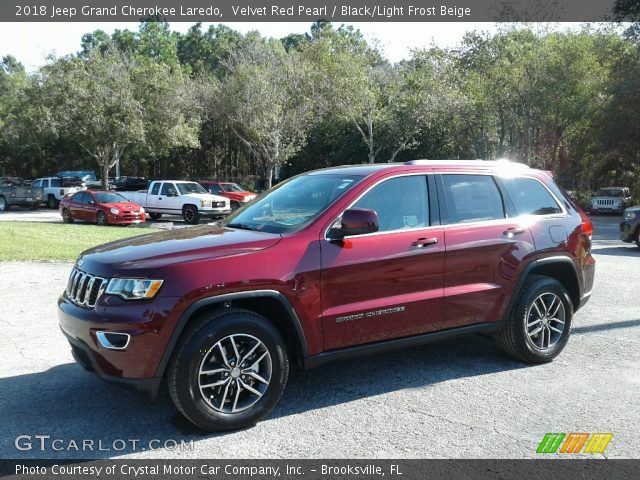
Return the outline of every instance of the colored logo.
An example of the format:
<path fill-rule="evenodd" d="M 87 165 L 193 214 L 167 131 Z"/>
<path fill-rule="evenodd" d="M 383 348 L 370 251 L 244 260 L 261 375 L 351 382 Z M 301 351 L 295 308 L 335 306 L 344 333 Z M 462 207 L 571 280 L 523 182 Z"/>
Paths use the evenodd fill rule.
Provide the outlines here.
<path fill-rule="evenodd" d="M 541 454 L 554 454 L 556 453 L 567 454 L 590 453 L 588 454 L 604 453 L 613 435 L 612 433 L 581 433 L 573 432 L 568 434 L 564 433 L 546 433 L 543 439 L 540 443 L 536 451 Z"/>

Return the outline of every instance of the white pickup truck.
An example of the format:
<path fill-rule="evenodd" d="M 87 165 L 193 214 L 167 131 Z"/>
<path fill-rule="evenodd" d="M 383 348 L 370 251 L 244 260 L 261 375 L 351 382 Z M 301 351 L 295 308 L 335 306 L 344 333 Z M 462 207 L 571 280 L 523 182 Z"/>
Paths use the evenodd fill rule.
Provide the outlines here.
<path fill-rule="evenodd" d="M 141 205 L 150 215 L 152 219 L 158 219 L 164 214 L 173 214 L 182 215 L 186 223 L 198 224 L 200 217 L 221 217 L 231 212 L 229 199 L 224 197 L 210 194 L 198 183 L 186 181 L 163 180 L 151 182 L 149 189 L 135 192 L 120 191 L 119 193 L 132 202 Z"/>
<path fill-rule="evenodd" d="M 44 194 L 43 199 L 51 209 L 57 209 L 61 200 L 67 195 L 86 189 L 80 180 L 74 178 L 54 177 L 37 178 L 32 184 L 32 188 L 44 188 Z"/>

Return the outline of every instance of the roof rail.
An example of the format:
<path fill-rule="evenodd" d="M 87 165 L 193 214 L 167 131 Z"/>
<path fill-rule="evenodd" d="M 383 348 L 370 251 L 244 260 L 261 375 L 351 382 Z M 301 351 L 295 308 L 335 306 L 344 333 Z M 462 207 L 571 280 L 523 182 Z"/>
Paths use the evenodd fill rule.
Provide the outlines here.
<path fill-rule="evenodd" d="M 528 165 L 521 163 L 511 161 L 507 159 L 489 160 L 476 159 L 474 160 L 446 159 L 420 159 L 403 162 L 406 165 L 449 165 L 454 164 L 474 166 L 485 165 L 489 167 L 495 167 L 508 165 L 511 167 L 526 168 L 530 168 Z"/>

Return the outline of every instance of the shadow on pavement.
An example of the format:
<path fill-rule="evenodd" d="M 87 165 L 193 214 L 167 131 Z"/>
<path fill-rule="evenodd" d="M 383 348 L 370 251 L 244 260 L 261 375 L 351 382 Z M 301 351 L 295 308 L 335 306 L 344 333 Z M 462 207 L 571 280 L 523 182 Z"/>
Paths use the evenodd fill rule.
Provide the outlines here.
<path fill-rule="evenodd" d="M 592 250 L 592 254 L 597 255 L 617 256 L 640 257 L 640 249 L 634 244 L 624 244 L 616 246 L 597 248 L 597 247 Z"/>
<path fill-rule="evenodd" d="M 115 457 L 132 452 L 128 439 L 137 439 L 139 448 L 155 439 L 189 442 L 226 435 L 203 432 L 192 425 L 177 412 L 164 386 L 159 401 L 154 405 L 135 394 L 103 382 L 77 365 L 70 363 L 52 368 L 43 372 L 0 379 L 0 409 L 5 413 L 0 430 L 0 458 L 100 458 Z M 461 339 L 333 364 L 309 371 L 293 370 L 281 402 L 270 418 L 279 418 L 325 407 L 351 402 L 362 398 L 405 389 L 412 389 L 449 380 L 523 368 L 523 364 L 514 361 L 503 355 L 492 341 L 478 336 L 470 336 Z M 63 440 L 64 451 L 40 450 L 39 442 L 32 438 L 33 449 L 27 451 L 16 450 L 14 442 L 17 435 L 46 435 Z M 79 451 L 66 449 L 67 442 L 74 440 L 80 445 L 83 439 L 102 440 L 104 447 L 112 447 L 118 438 L 128 442 L 125 449 Z"/>
<path fill-rule="evenodd" d="M 601 331 L 630 328 L 640 327 L 640 320 L 628 320 L 626 321 L 613 322 L 602 324 L 591 325 L 583 326 L 573 327 L 571 331 L 572 334 L 581 334 Z"/>

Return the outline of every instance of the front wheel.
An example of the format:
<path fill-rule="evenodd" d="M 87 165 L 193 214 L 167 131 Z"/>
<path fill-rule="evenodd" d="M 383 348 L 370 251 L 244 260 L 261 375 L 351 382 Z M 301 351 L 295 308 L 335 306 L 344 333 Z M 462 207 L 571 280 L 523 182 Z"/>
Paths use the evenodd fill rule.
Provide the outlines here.
<path fill-rule="evenodd" d="M 0 196 L 0 212 L 3 212 L 7 210 L 8 208 L 8 204 L 4 196 Z"/>
<path fill-rule="evenodd" d="M 74 222 L 69 210 L 66 208 L 65 207 L 62 211 L 62 216 L 63 222 L 69 224 Z"/>
<path fill-rule="evenodd" d="M 173 402 L 181 413 L 194 424 L 205 430 L 212 431 L 239 429 L 253 425 L 271 412 L 281 397 L 288 379 L 289 363 L 284 341 L 275 326 L 263 317 L 247 310 L 237 309 L 223 309 L 203 316 L 196 320 L 182 337 L 168 370 L 168 385 Z"/>
<path fill-rule="evenodd" d="M 529 363 L 543 363 L 552 361 L 564 348 L 569 340 L 573 311 L 572 303 L 564 287 L 556 280 L 548 277 L 538 276 L 533 276 L 528 281 L 521 292 L 511 313 L 503 329 L 497 336 L 498 343 L 506 353 L 519 360 Z"/>
<path fill-rule="evenodd" d="M 183 218 L 186 223 L 193 224 L 198 224 L 199 220 L 199 215 L 198 208 L 193 205 L 185 205 L 182 210 Z"/>
<path fill-rule="evenodd" d="M 57 200 L 54 195 L 49 195 L 48 198 L 48 205 L 50 209 L 57 209 L 59 204 Z"/>
<path fill-rule="evenodd" d="M 635 242 L 638 248 L 640 248 L 640 228 L 639 226 L 636 230 L 635 235 Z"/>
<path fill-rule="evenodd" d="M 108 225 L 108 221 L 107 217 L 105 213 L 101 211 L 98 211 L 96 217 L 96 221 L 97 225 L 101 226 L 105 226 Z"/>

